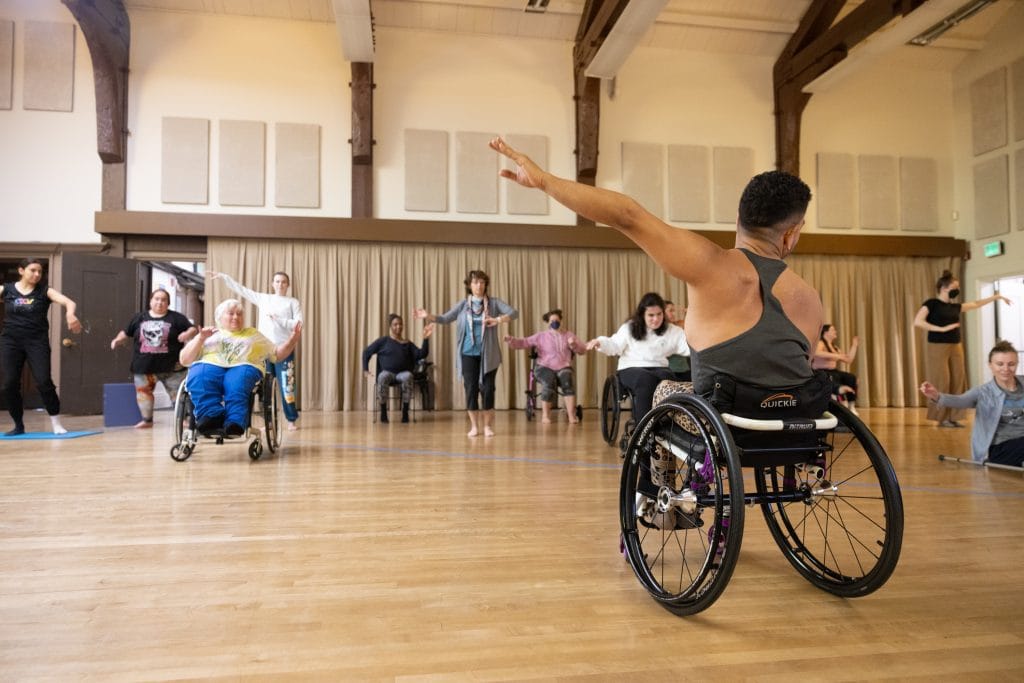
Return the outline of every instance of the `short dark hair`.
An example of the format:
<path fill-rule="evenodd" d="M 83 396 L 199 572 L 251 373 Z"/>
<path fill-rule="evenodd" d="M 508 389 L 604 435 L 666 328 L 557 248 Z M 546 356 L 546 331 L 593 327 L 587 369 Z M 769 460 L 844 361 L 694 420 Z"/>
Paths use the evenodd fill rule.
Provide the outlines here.
<path fill-rule="evenodd" d="M 466 294 L 468 295 L 472 293 L 470 286 L 471 283 L 474 279 L 484 281 L 484 291 L 486 295 L 489 285 L 489 277 L 483 270 L 470 270 L 464 282 L 466 289 Z"/>
<path fill-rule="evenodd" d="M 763 173 L 755 176 L 749 181 L 740 198 L 738 213 L 740 225 L 746 229 L 758 229 L 771 228 L 794 223 L 803 217 L 812 195 L 809 187 L 799 178 L 786 172 L 777 170 Z"/>
<path fill-rule="evenodd" d="M 557 315 L 560 319 L 563 315 L 562 310 L 558 308 L 555 308 L 543 314 L 542 318 L 543 322 L 547 323 L 552 315 Z"/>
<path fill-rule="evenodd" d="M 659 307 L 664 313 L 665 307 L 665 303 L 661 296 L 655 292 L 648 292 L 642 296 L 634 313 L 629 320 L 630 332 L 632 337 L 638 340 L 642 340 L 646 337 L 647 331 L 647 326 L 644 318 L 647 308 L 652 307 Z M 653 331 L 660 336 L 665 332 L 669 324 L 666 316 L 664 318 L 661 326 Z"/>
<path fill-rule="evenodd" d="M 993 356 L 998 353 L 1011 353 L 1015 355 L 1018 353 L 1017 351 L 1011 342 L 1004 340 L 999 340 L 991 350 L 988 356 L 988 361 L 991 362 Z"/>
<path fill-rule="evenodd" d="M 290 287 L 290 277 L 287 272 L 282 271 L 278 271 L 273 274 L 272 279 L 277 276 L 280 275 L 284 277 L 288 282 L 288 283 Z"/>
<path fill-rule="evenodd" d="M 404 320 L 400 314 L 394 313 L 389 313 L 387 317 L 387 325 L 389 329 L 395 319 L 402 320 L 404 325 Z"/>
<path fill-rule="evenodd" d="M 936 292 L 938 292 L 945 287 L 948 287 L 956 278 L 950 270 L 944 270 L 942 274 L 936 282 Z"/>
<path fill-rule="evenodd" d="M 158 287 L 152 291 L 150 295 L 150 299 L 161 293 L 167 297 L 168 304 L 172 303 L 171 302 L 171 298 L 170 294 L 166 289 Z"/>
<path fill-rule="evenodd" d="M 18 267 L 22 269 L 26 268 L 30 265 L 35 264 L 39 265 L 43 269 L 45 269 L 45 266 L 41 258 L 23 258 L 19 263 Z"/>

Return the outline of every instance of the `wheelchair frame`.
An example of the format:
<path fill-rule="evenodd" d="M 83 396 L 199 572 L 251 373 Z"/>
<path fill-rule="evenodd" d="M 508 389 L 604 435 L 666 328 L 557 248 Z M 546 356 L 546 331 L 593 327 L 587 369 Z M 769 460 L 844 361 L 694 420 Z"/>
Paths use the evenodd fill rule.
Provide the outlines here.
<path fill-rule="evenodd" d="M 819 420 L 752 420 L 718 412 L 705 398 L 690 394 L 674 394 L 642 418 L 626 445 L 620 489 L 620 518 L 622 549 L 640 583 L 657 602 L 677 615 L 691 615 L 710 607 L 723 593 L 734 570 L 742 542 L 745 506 L 759 506 L 775 541 L 793 568 L 816 587 L 842 597 L 859 597 L 877 590 L 889 579 L 899 559 L 904 525 L 902 499 L 896 475 L 883 448 L 863 423 L 847 409 L 831 400 L 828 412 Z M 755 492 L 745 493 L 742 468 L 753 469 Z"/>
<path fill-rule="evenodd" d="M 280 448 L 281 436 L 282 412 L 280 394 L 277 388 L 277 378 L 273 372 L 265 372 L 263 376 L 256 384 L 250 397 L 250 425 L 245 434 L 239 437 L 230 437 L 220 433 L 209 435 L 202 435 L 197 428 L 191 397 L 186 387 L 187 381 L 183 381 L 179 387 L 174 407 L 173 427 L 175 443 L 170 450 L 170 457 L 179 463 L 187 460 L 193 453 L 199 442 L 203 438 L 214 440 L 220 446 L 225 440 L 248 439 L 248 453 L 251 460 L 258 460 L 263 452 L 263 444 L 261 438 L 265 440 L 270 453 L 274 453 Z M 257 414 L 263 422 L 262 430 L 253 426 L 253 418 Z M 259 413 L 255 411 L 257 398 L 259 402 Z"/>
<path fill-rule="evenodd" d="M 615 446 L 618 433 L 624 401 L 629 400 L 631 411 L 632 393 L 619 381 L 617 371 L 606 377 L 602 390 L 600 409 L 600 420 L 602 437 L 609 446 Z M 620 450 L 625 450 L 625 444 L 631 432 L 631 418 L 627 422 L 623 440 L 619 445 Z"/>
<path fill-rule="evenodd" d="M 525 391 L 526 397 L 526 403 L 524 408 L 528 422 L 532 420 L 537 409 L 538 396 L 538 392 L 536 387 L 537 383 L 535 376 L 535 371 L 537 364 L 538 355 L 536 347 L 530 347 L 530 367 L 527 380 L 527 387 Z M 583 409 L 578 401 L 575 412 L 578 420 L 582 422 L 583 416 Z M 556 381 L 556 409 L 557 407 L 557 397 L 565 397 Z"/>

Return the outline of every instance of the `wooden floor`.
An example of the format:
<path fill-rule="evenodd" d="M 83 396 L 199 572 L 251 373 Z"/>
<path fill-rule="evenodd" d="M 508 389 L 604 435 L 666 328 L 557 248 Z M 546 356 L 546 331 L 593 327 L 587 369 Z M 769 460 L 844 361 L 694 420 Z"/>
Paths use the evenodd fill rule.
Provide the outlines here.
<path fill-rule="evenodd" d="M 188 462 L 170 460 L 169 412 L 161 412 L 151 433 L 120 428 L 73 440 L 0 441 L 0 680 L 166 680 L 236 678 L 272 680 L 757 680 L 1023 680 L 1024 661 L 1024 477 L 936 460 L 938 452 L 967 455 L 969 430 L 940 430 L 925 423 L 923 410 L 862 410 L 896 465 L 906 506 L 906 530 L 901 562 L 889 583 L 876 594 L 850 601 L 821 592 L 799 577 L 776 548 L 758 511 L 750 510 L 738 568 L 724 595 L 710 610 L 689 619 L 673 616 L 648 598 L 618 552 L 617 500 L 619 458 L 600 438 L 596 411 L 587 411 L 582 426 L 528 424 L 522 413 L 498 413 L 496 439 L 468 439 L 464 413 L 427 414 L 418 424 L 372 424 L 368 413 L 307 413 L 280 453 L 251 463 L 241 443 L 203 444 Z M 69 428 L 98 428 L 100 418 L 68 418 Z M 49 422 L 39 413 L 28 416 L 30 430 Z"/>

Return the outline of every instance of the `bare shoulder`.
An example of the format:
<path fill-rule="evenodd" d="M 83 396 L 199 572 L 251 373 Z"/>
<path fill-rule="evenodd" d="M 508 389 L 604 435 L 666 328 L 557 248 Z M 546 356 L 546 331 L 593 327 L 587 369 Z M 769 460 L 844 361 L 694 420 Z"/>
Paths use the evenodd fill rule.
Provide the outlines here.
<path fill-rule="evenodd" d="M 820 293 L 791 269 L 787 269 L 780 277 L 772 291 L 780 301 L 787 316 L 805 335 L 810 342 L 818 338 L 822 322 L 823 310 Z"/>

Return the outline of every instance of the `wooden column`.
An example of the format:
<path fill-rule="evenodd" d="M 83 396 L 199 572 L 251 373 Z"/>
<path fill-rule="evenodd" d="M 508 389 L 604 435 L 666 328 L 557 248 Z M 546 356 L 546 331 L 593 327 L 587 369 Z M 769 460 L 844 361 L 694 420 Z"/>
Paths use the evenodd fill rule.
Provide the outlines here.
<path fill-rule="evenodd" d="M 89 49 L 92 61 L 97 115 L 97 150 L 103 165 L 102 188 L 102 210 L 126 209 L 126 175 L 124 167 L 127 143 L 127 99 L 129 66 L 130 22 L 122 0 L 61 0 L 78 22 Z"/>
<path fill-rule="evenodd" d="M 352 78 L 350 85 L 352 92 L 352 136 L 349 141 L 352 147 L 352 165 L 351 210 L 353 218 L 373 218 L 373 88 L 373 64 L 366 62 L 353 62 L 351 66 Z"/>

